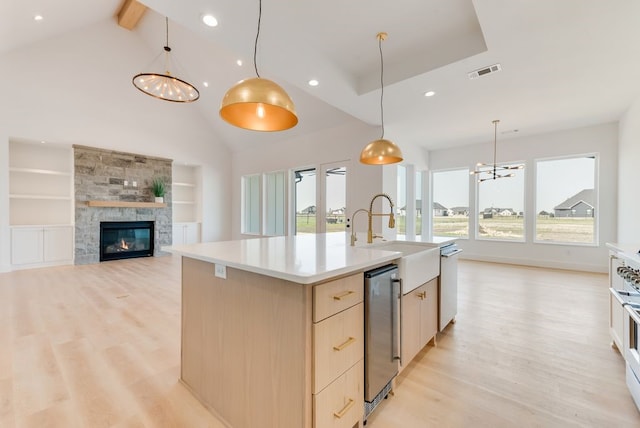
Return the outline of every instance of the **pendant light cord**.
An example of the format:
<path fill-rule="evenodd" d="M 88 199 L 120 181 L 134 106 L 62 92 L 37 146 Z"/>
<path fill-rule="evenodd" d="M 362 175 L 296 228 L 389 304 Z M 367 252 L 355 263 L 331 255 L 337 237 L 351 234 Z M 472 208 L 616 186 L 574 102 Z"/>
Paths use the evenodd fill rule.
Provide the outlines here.
<path fill-rule="evenodd" d="M 253 59 L 255 72 L 258 78 L 260 78 L 260 77 L 257 66 L 257 59 L 256 61 L 257 53 L 258 41 L 259 37 L 261 24 L 262 4 L 262 0 L 259 0 L 259 12 L 257 30 L 254 46 L 254 52 Z"/>
<path fill-rule="evenodd" d="M 381 87 L 380 107 L 381 113 L 381 122 L 382 130 L 381 139 L 384 139 L 385 128 L 384 127 L 384 110 L 383 106 L 384 90 L 384 83 L 383 79 L 384 73 L 384 69 L 382 49 L 382 43 L 383 37 L 379 35 L 379 47 L 381 67 L 380 79 Z"/>

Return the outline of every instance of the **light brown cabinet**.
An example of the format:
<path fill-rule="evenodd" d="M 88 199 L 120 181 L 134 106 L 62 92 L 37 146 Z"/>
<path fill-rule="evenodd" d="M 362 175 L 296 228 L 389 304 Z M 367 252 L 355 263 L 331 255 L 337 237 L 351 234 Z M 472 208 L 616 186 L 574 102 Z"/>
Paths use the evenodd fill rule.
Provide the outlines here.
<path fill-rule="evenodd" d="M 402 343 L 401 366 L 405 368 L 430 340 L 435 338 L 437 332 L 438 312 L 437 277 L 401 297 L 402 298 L 401 333 Z"/>
<path fill-rule="evenodd" d="M 313 293 L 313 381 L 313 410 L 314 428 L 350 428 L 363 418 L 364 398 L 364 328 L 363 277 L 361 273 L 314 286 Z"/>
<path fill-rule="evenodd" d="M 306 285 L 227 267 L 227 279 L 215 277 L 213 264 L 183 256 L 181 380 L 208 408 L 212 409 L 230 426 L 237 428 L 261 427 L 350 428 L 361 423 L 364 412 L 364 345 L 363 274 L 359 273 L 320 284 Z"/>

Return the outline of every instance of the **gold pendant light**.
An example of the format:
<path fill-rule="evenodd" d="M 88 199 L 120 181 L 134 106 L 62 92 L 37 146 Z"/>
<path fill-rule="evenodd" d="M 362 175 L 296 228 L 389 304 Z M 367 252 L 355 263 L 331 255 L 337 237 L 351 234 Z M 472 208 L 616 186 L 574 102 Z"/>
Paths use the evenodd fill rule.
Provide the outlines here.
<path fill-rule="evenodd" d="M 289 129 L 297 125 L 298 121 L 293 102 L 284 89 L 274 82 L 260 77 L 258 71 L 256 57 L 258 41 L 260 32 L 261 14 L 262 9 L 260 0 L 259 7 L 258 27 L 254 47 L 254 66 L 257 77 L 243 80 L 239 82 L 227 91 L 222 100 L 219 114 L 224 120 L 232 125 L 245 129 L 259 131 L 280 131 Z"/>
<path fill-rule="evenodd" d="M 403 161 L 403 156 L 399 147 L 391 141 L 384 138 L 384 112 L 383 108 L 384 86 L 383 78 L 384 74 L 382 47 L 382 42 L 387 38 L 387 33 L 383 32 L 377 34 L 379 46 L 381 65 L 381 95 L 380 102 L 381 116 L 382 134 L 380 139 L 370 142 L 362 151 L 360 157 L 360 162 L 365 164 L 374 165 L 381 165 L 397 163 Z"/>
<path fill-rule="evenodd" d="M 171 59 L 170 55 L 171 49 L 169 46 L 168 25 L 168 18 L 165 16 L 166 28 L 166 43 L 164 47 L 165 62 L 164 73 L 153 73 L 155 72 L 142 73 L 135 75 L 132 80 L 133 85 L 142 92 L 155 98 L 167 101 L 182 103 L 186 103 L 196 101 L 199 97 L 199 92 L 194 86 L 183 80 L 171 75 L 170 68 Z"/>
<path fill-rule="evenodd" d="M 501 120 L 493 120 L 494 128 L 494 149 L 493 164 L 479 163 L 476 166 L 476 170 L 470 172 L 470 175 L 478 175 L 478 184 L 488 180 L 495 180 L 501 178 L 513 177 L 516 173 L 504 173 L 504 171 L 521 169 L 525 168 L 523 164 L 501 166 L 503 165 L 497 165 L 496 158 L 497 160 L 497 125 Z"/>

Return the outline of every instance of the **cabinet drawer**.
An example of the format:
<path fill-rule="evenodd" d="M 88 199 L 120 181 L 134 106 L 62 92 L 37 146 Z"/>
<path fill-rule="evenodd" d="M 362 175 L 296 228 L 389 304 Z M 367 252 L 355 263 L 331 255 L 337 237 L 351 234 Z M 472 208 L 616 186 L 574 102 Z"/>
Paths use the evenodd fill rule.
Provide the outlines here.
<path fill-rule="evenodd" d="M 313 393 L 317 393 L 323 389 L 335 379 L 346 371 L 364 356 L 364 304 L 360 303 L 355 306 L 313 325 L 314 371 Z"/>
<path fill-rule="evenodd" d="M 313 291 L 313 321 L 318 322 L 332 315 L 363 301 L 364 284 L 363 273 L 353 275 L 318 285 L 314 286 Z"/>
<path fill-rule="evenodd" d="M 364 415 L 364 392 L 363 388 L 364 380 L 364 371 L 363 360 L 360 360 L 345 373 L 334 381 L 322 391 L 313 397 L 313 416 L 315 428 L 352 428 Z"/>

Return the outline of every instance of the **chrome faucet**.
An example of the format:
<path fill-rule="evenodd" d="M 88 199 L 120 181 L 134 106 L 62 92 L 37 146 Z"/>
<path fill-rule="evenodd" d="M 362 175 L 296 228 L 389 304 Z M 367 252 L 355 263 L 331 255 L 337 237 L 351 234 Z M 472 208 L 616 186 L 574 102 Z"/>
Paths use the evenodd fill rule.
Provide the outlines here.
<path fill-rule="evenodd" d="M 355 229 L 355 218 L 357 213 L 360 212 L 365 212 L 369 215 L 369 211 L 365 209 L 359 209 L 354 212 L 354 213 L 351 218 L 352 220 L 351 229 L 352 227 L 351 234 L 351 241 L 350 246 L 354 246 L 357 239 Z"/>
<path fill-rule="evenodd" d="M 372 229 L 372 216 L 389 216 L 389 221 L 388 228 L 395 228 L 395 222 L 393 208 L 394 210 L 394 204 L 391 198 L 388 194 L 384 193 L 380 193 L 373 196 L 370 203 L 370 207 L 368 213 L 368 226 L 367 243 L 372 243 L 374 237 Z M 374 201 L 379 197 L 384 197 L 389 201 L 390 205 L 390 214 L 377 213 L 373 213 L 373 207 Z"/>

